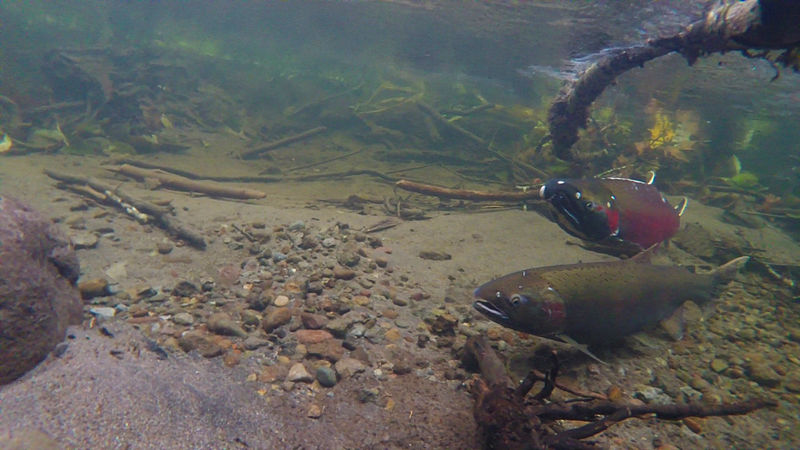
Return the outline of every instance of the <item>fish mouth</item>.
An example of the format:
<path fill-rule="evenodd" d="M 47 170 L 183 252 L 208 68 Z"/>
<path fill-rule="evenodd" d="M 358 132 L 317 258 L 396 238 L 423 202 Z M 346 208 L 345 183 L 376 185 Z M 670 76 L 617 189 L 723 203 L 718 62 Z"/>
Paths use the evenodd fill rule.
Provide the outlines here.
<path fill-rule="evenodd" d="M 556 192 L 548 199 L 552 206 L 563 214 L 575 228 L 579 229 L 583 222 L 579 213 L 579 209 L 568 195 L 563 192 Z"/>
<path fill-rule="evenodd" d="M 502 324 L 510 322 L 510 317 L 502 310 L 498 308 L 490 302 L 482 300 L 478 300 L 473 303 L 474 310 L 475 309 L 489 318 L 494 321 Z"/>

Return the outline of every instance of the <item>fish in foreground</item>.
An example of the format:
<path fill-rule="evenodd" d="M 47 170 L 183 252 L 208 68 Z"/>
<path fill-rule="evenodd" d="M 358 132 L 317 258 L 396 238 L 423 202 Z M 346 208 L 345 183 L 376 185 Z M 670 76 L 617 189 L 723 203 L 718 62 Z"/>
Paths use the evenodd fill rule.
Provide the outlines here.
<path fill-rule="evenodd" d="M 474 308 L 495 322 L 512 329 L 573 344 L 597 360 L 584 347 L 599 344 L 608 344 L 668 317 L 688 299 L 700 303 L 710 300 L 717 286 L 731 280 L 750 257 L 739 257 L 721 266 L 710 274 L 695 274 L 680 266 L 654 265 L 650 263 L 652 248 L 631 259 L 617 261 L 574 264 L 534 268 L 513 273 L 486 283 L 476 289 Z"/>
<path fill-rule="evenodd" d="M 540 197 L 548 202 L 557 224 L 568 233 L 583 240 L 594 242 L 603 241 L 621 241 L 634 244 L 641 249 L 648 248 L 673 236 L 679 228 L 681 215 L 686 207 L 685 199 L 676 207 L 672 207 L 653 184 L 655 174 L 651 172 L 651 178 L 646 182 L 623 178 L 555 179 L 547 182 L 540 188 Z"/>

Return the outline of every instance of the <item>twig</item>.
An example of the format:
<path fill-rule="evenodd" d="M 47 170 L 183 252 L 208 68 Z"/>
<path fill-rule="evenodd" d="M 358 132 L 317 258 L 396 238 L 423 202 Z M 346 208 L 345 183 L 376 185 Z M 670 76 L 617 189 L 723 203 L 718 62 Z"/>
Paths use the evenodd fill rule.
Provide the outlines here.
<path fill-rule="evenodd" d="M 206 244 L 202 236 L 189 229 L 170 216 L 170 212 L 166 209 L 152 203 L 132 197 L 124 193 L 119 189 L 93 178 L 87 178 L 58 172 L 45 168 L 44 173 L 54 179 L 70 185 L 71 190 L 86 195 L 95 200 L 108 202 L 113 196 L 120 200 L 110 200 L 117 206 L 133 216 L 134 210 L 128 210 L 126 204 L 132 206 L 136 212 L 142 212 L 151 216 L 156 225 L 199 249 L 206 249 Z M 90 190 L 80 188 L 80 186 L 89 186 Z M 143 220 L 146 218 L 139 215 L 138 220 Z M 99 196 L 98 193 L 102 193 L 105 198 Z"/>
<path fill-rule="evenodd" d="M 461 135 L 481 147 L 487 147 L 487 142 L 483 139 L 471 132 L 449 121 L 430 106 L 421 101 L 417 101 L 416 104 L 421 110 L 429 115 L 439 124 Z"/>
<path fill-rule="evenodd" d="M 412 192 L 444 198 L 478 201 L 502 201 L 515 202 L 527 200 L 540 200 L 539 194 L 537 189 L 532 189 L 516 192 L 490 192 L 459 189 L 452 189 L 433 185 L 418 183 L 407 180 L 400 180 L 395 183 L 395 187 Z"/>
<path fill-rule="evenodd" d="M 243 159 L 252 159 L 265 152 L 290 144 L 310 137 L 323 132 L 327 130 L 327 127 L 319 126 L 291 136 L 275 141 L 254 149 L 245 152 L 241 155 Z"/>
<path fill-rule="evenodd" d="M 239 188 L 222 185 L 215 182 L 203 181 L 198 181 L 170 173 L 157 169 L 144 169 L 126 164 L 117 167 L 108 169 L 134 178 L 141 179 L 152 178 L 156 179 L 163 185 L 180 190 L 203 193 L 212 196 L 242 199 L 256 199 L 263 198 L 267 195 L 260 191 L 243 188 Z"/>
<path fill-rule="evenodd" d="M 287 169 L 287 172 L 290 172 L 309 168 L 314 167 L 325 164 L 335 161 L 347 158 L 360 153 L 364 151 L 361 149 L 333 157 L 320 161 L 299 166 L 294 167 Z"/>

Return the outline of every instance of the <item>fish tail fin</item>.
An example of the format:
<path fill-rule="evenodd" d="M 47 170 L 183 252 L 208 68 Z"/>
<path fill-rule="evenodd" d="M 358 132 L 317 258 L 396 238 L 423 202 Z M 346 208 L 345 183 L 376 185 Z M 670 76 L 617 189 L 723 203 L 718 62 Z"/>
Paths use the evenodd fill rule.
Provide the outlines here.
<path fill-rule="evenodd" d="M 732 280 L 741 269 L 742 270 L 751 257 L 748 256 L 741 256 L 726 263 L 714 270 L 713 275 L 717 282 L 724 283 Z"/>

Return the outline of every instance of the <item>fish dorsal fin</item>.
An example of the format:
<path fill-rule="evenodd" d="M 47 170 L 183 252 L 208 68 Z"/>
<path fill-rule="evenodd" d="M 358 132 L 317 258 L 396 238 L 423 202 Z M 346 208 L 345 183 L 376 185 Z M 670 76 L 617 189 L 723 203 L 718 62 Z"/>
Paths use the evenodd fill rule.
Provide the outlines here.
<path fill-rule="evenodd" d="M 638 263 L 649 264 L 653 255 L 655 254 L 657 250 L 661 243 L 657 243 L 642 251 L 630 258 L 630 261 Z"/>
<path fill-rule="evenodd" d="M 556 336 L 565 343 L 578 350 L 600 363 L 605 365 L 609 365 L 606 362 L 600 359 L 588 350 L 588 346 L 584 344 L 579 343 L 569 336 L 564 334 L 560 334 Z"/>

